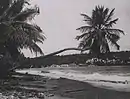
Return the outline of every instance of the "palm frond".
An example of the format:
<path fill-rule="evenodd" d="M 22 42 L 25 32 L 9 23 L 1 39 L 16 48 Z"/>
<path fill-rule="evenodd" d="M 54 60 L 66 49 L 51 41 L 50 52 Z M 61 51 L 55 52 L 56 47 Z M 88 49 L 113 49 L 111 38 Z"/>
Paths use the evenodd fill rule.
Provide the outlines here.
<path fill-rule="evenodd" d="M 28 10 L 28 8 L 23 11 L 14 17 L 14 20 L 19 21 L 23 21 L 32 20 L 35 16 L 36 15 L 40 14 L 39 13 L 39 8 L 37 7 L 33 7 L 35 8 L 29 8 Z"/>
<path fill-rule="evenodd" d="M 35 43 L 32 42 L 29 46 L 28 44 L 28 46 L 31 51 L 32 52 L 34 52 L 37 56 L 38 52 L 39 54 L 43 54 L 43 52 L 39 46 Z"/>
<path fill-rule="evenodd" d="M 30 39 L 34 40 L 34 42 L 38 42 L 43 43 L 43 42 L 46 38 L 43 33 L 41 29 L 41 28 L 36 25 L 33 25 L 27 24 L 23 26 L 22 25 L 23 30 L 29 35 Z"/>
<path fill-rule="evenodd" d="M 10 40 L 11 41 L 16 42 L 14 43 L 20 46 L 22 46 L 26 43 L 29 42 L 30 39 L 27 33 L 26 34 L 20 26 L 15 27 L 17 26 L 13 26 L 11 27 L 15 28 L 8 36 L 8 37 Z"/>
<path fill-rule="evenodd" d="M 91 46 L 87 45 L 88 44 L 83 41 L 80 41 L 78 48 L 82 49 L 84 51 L 87 49 L 91 48 L 89 47 Z M 91 44 L 91 40 L 89 40 L 90 42 Z"/>
<path fill-rule="evenodd" d="M 13 29 L 14 29 L 12 33 L 10 33 L 9 37 L 12 41 L 16 42 L 16 44 L 20 46 L 24 46 L 30 42 L 30 41 L 35 43 L 38 42 L 43 43 L 44 39 L 45 41 L 45 37 L 42 33 L 42 30 L 36 25 L 31 25 L 25 22 L 17 21 L 13 21 L 11 25 L 12 25 Z"/>
<path fill-rule="evenodd" d="M 40 53 L 38 54 L 43 54 L 42 50 L 40 48 L 36 43 L 35 41 L 34 43 L 34 41 L 27 33 L 22 30 L 24 29 L 18 29 L 20 28 L 16 29 L 16 32 L 12 32 L 14 33 L 10 36 L 11 41 L 14 41 L 15 43 L 15 45 L 17 45 L 21 48 L 25 47 L 23 48 L 29 48 L 31 52 L 35 52 L 35 54 Z"/>
<path fill-rule="evenodd" d="M 120 35 L 121 34 L 125 35 L 124 31 L 119 29 L 108 29 L 110 28 L 104 30 L 107 31 L 108 33 L 111 32 L 109 33 Z"/>
<path fill-rule="evenodd" d="M 35 53 L 36 55 L 39 54 L 44 54 L 40 47 L 35 43 L 31 41 L 27 43 L 23 46 L 20 46 L 20 49 L 24 49 L 22 48 L 26 49 L 30 48 L 28 49 L 32 52 L 30 53 Z"/>
<path fill-rule="evenodd" d="M 90 37 L 85 37 L 81 40 L 79 45 L 78 48 L 80 48 L 84 50 L 84 51 L 89 48 L 91 48 L 91 47 L 93 43 L 93 39 L 89 36 Z"/>
<path fill-rule="evenodd" d="M 112 9 L 107 18 L 105 21 L 106 22 L 110 21 L 111 20 L 113 15 L 114 15 L 115 8 L 113 9 Z"/>
<path fill-rule="evenodd" d="M 24 36 L 22 35 L 26 34 L 29 39 L 35 41 L 33 42 L 38 42 L 43 43 L 44 39 L 45 41 L 45 36 L 44 36 L 41 28 L 34 24 L 34 25 L 29 24 L 25 22 L 17 21 L 12 22 L 12 25 L 17 27 L 13 27 L 15 28 L 18 28 L 18 31 L 22 31 L 21 32 L 25 34 L 22 34 L 21 33 L 18 35 Z"/>
<path fill-rule="evenodd" d="M 81 17 L 82 15 L 85 19 L 90 21 L 91 20 L 92 20 L 90 16 L 89 18 L 89 16 L 85 14 L 81 14 Z"/>
<path fill-rule="evenodd" d="M 120 35 L 114 34 L 108 33 L 110 34 L 108 34 L 110 38 L 114 40 L 116 42 L 120 39 Z"/>
<path fill-rule="evenodd" d="M 84 19 L 83 21 L 87 22 L 89 25 L 92 25 L 92 18 L 85 14 L 81 14 L 82 17 L 83 15 Z"/>
<path fill-rule="evenodd" d="M 6 19 L 7 21 L 7 19 L 17 15 L 17 14 L 21 12 L 24 6 L 24 4 L 28 1 L 24 0 L 14 0 L 14 1 L 10 7 L 6 10 L 2 16 L 2 18 Z"/>
<path fill-rule="evenodd" d="M 118 18 L 115 19 L 104 25 L 109 28 L 110 27 L 112 27 L 115 23 L 116 25 L 116 23 L 118 20 Z"/>
<path fill-rule="evenodd" d="M 107 38 L 108 40 L 111 44 L 112 45 L 118 50 L 120 49 L 120 47 L 117 43 L 117 41 L 112 38 L 111 37 L 107 35 Z"/>
<path fill-rule="evenodd" d="M 106 8 L 103 13 L 103 16 L 106 17 L 109 11 L 109 8 Z"/>
<path fill-rule="evenodd" d="M 84 33 L 84 34 L 77 36 L 76 37 L 77 40 L 81 39 L 85 37 L 89 37 L 90 35 L 90 33 Z"/>
<path fill-rule="evenodd" d="M 102 21 L 102 24 L 105 24 L 105 20 L 108 14 L 109 10 L 109 8 L 107 8 L 103 9 L 103 12 L 101 13 L 102 19 L 101 17 Z"/>
<path fill-rule="evenodd" d="M 91 30 L 92 28 L 92 26 L 82 26 L 82 27 L 75 29 L 78 30 L 79 30 L 83 33 Z"/>

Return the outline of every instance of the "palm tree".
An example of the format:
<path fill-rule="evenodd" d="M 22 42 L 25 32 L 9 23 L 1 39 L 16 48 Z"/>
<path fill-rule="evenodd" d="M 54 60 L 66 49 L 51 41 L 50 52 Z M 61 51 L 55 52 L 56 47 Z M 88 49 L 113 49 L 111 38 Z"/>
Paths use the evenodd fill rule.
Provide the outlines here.
<path fill-rule="evenodd" d="M 43 43 L 45 37 L 43 33 L 41 28 L 35 24 L 32 24 L 31 20 L 33 20 L 35 16 L 39 14 L 39 8 L 35 6 L 36 7 L 29 7 L 28 9 L 29 3 L 28 4 L 27 0 L 13 0 L 10 2 L 11 0 L 5 0 L 8 1 L 8 6 L 6 6 L 6 7 L 0 16 L 0 45 L 6 49 L 11 55 L 15 60 L 17 58 L 19 54 L 21 49 L 25 48 L 29 48 L 31 51 L 32 52 L 43 54 L 42 50 L 41 49 L 37 44 L 38 43 Z M 1 8 L 0 10 L 2 10 Z"/>
<path fill-rule="evenodd" d="M 27 8 L 27 6 L 29 6 L 28 0 L 5 0 L 5 2 L 1 1 L 0 2 L 0 50 L 5 51 L 5 52 L 9 52 L 14 60 L 15 61 L 18 57 L 20 53 L 20 50 L 24 48 L 29 48 L 31 51 L 32 52 L 43 54 L 42 50 L 40 48 L 37 44 L 38 43 L 43 43 L 43 42 L 45 39 L 45 37 L 41 28 L 35 24 L 31 24 L 31 22 L 30 22 L 35 16 L 39 14 L 39 8 L 35 6 L 36 7 L 31 8 Z M 68 48 L 52 53 L 44 56 L 42 56 L 46 58 L 68 50 L 79 50 L 81 49 L 73 48 Z M 22 65 L 17 65 L 11 68 L 5 68 L 5 69 L 4 73 L 7 70 L 13 70 L 20 66 L 24 66 Z M 1 70 L 3 71 L 3 66 Z M 1 54 L 1 51 L 0 52 Z"/>
<path fill-rule="evenodd" d="M 89 49 L 90 53 L 94 53 L 98 54 L 101 53 L 105 53 L 110 52 L 109 44 L 113 45 L 118 51 L 120 47 L 117 43 L 117 42 L 120 38 L 120 34 L 122 33 L 123 35 L 124 33 L 122 30 L 113 28 L 114 24 L 118 21 L 118 18 L 114 19 L 112 18 L 114 14 L 115 9 L 112 9 L 111 12 L 108 8 L 104 8 L 104 6 L 96 6 L 94 10 L 92 11 L 92 15 L 91 17 L 85 14 L 82 14 L 80 15 L 84 17 L 84 20 L 87 25 L 83 26 L 82 26 L 79 28 L 76 29 L 79 30 L 84 34 L 82 34 L 76 37 L 77 40 L 80 40 L 79 48 L 83 49 L 84 51 Z"/>

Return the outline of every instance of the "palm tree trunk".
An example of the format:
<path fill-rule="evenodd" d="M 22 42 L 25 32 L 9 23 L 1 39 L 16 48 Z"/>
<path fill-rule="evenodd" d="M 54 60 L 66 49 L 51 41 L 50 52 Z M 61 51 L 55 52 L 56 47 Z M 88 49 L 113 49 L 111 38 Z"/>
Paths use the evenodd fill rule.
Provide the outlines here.
<path fill-rule="evenodd" d="M 9 41 L 8 41 L 5 46 L 7 50 L 10 54 L 13 60 L 16 61 L 18 57 L 20 54 L 20 53 L 17 48 L 15 44 L 13 42 Z"/>
<path fill-rule="evenodd" d="M 53 56 L 60 53 L 71 50 L 84 51 L 82 49 L 76 48 L 67 48 L 60 50 L 46 55 L 38 58 L 47 58 L 51 56 Z"/>
<path fill-rule="evenodd" d="M 82 49 L 76 48 L 66 48 L 61 50 L 60 50 L 46 55 L 41 57 L 33 58 L 31 61 L 33 60 L 33 62 L 38 61 L 36 60 L 35 59 L 41 58 L 44 59 L 55 55 L 61 53 L 65 51 L 71 50 L 84 51 Z M 24 65 L 27 65 L 31 64 L 31 62 L 29 62 L 29 64 L 28 63 L 29 60 L 28 59 L 23 62 L 22 63 L 20 66 L 13 67 L 11 70 L 15 70 L 15 69 L 20 67 Z"/>

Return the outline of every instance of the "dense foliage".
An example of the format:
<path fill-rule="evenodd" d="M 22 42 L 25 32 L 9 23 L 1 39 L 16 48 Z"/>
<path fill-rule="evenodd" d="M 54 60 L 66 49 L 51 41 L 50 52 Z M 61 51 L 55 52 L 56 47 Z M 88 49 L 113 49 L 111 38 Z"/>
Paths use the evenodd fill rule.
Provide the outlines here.
<path fill-rule="evenodd" d="M 26 48 L 30 49 L 31 53 L 32 52 L 43 54 L 42 50 L 41 49 L 37 44 L 38 43 L 43 43 L 45 37 L 42 30 L 39 26 L 32 22 L 32 21 L 36 15 L 39 15 L 39 9 L 37 6 L 31 7 L 28 1 L 29 0 L 1 0 L 0 3 L 0 55 L 3 57 L 0 57 L 0 65 L 1 63 L 0 72 L 0 76 L 5 75 L 13 68 L 18 66 L 19 64 L 20 66 L 19 61 L 24 60 L 24 56 L 21 52 L 21 49 Z"/>
<path fill-rule="evenodd" d="M 76 30 L 80 30 L 83 34 L 80 35 L 75 38 L 78 40 L 80 40 L 79 48 L 82 48 L 84 50 L 89 50 L 91 54 L 92 53 L 96 53 L 97 54 L 102 53 L 106 53 L 110 52 L 109 44 L 113 45 L 114 46 L 119 50 L 120 46 L 117 43 L 117 42 L 120 38 L 120 34 L 124 34 L 124 32 L 122 30 L 113 28 L 113 26 L 117 23 L 118 19 L 119 18 L 113 19 L 113 17 L 115 9 L 112 9 L 110 12 L 109 8 L 104 8 L 104 6 L 96 6 L 95 9 L 92 10 L 92 16 L 88 16 L 87 14 L 81 14 L 84 18 L 84 20 L 83 21 L 87 24 L 84 26 L 82 26 Z"/>
<path fill-rule="evenodd" d="M 75 54 L 69 55 L 57 56 L 45 57 L 47 58 L 41 57 L 33 58 L 29 59 L 29 57 L 26 62 L 27 63 L 23 63 L 25 67 L 29 68 L 28 67 L 30 66 L 35 67 L 41 67 L 50 66 L 55 64 L 56 65 L 68 64 L 73 65 L 71 64 L 76 64 L 80 66 L 83 65 L 83 66 L 87 66 L 91 64 L 95 65 L 104 66 L 111 66 L 109 65 L 113 66 L 126 65 L 130 65 L 130 51 L 122 51 L 120 52 L 112 52 L 106 53 L 101 54 L 99 58 L 96 57 L 95 54 Z"/>
<path fill-rule="evenodd" d="M 43 54 L 42 50 L 40 48 L 37 44 L 38 43 L 43 43 L 43 42 L 45 38 L 42 32 L 42 29 L 38 26 L 37 25 L 32 23 L 31 21 L 34 17 L 40 13 L 39 10 L 39 8 L 35 6 L 36 7 L 30 7 L 28 8 L 29 5 L 28 0 L 13 0 L 12 2 L 6 3 L 9 5 L 5 8 L 7 9 L 2 9 L 4 10 L 0 17 L 0 28 L 1 32 L 0 39 L 0 44 L 3 49 L 9 52 L 14 59 L 18 59 L 17 58 L 19 54 L 21 49 L 25 48 L 29 48 L 32 51 L 36 52 L 36 54 L 38 53 Z"/>

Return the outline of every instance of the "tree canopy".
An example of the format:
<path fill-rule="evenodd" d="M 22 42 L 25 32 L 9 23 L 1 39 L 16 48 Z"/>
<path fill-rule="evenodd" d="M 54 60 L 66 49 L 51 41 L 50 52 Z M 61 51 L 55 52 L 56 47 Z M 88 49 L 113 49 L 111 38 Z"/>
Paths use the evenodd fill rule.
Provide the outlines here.
<path fill-rule="evenodd" d="M 113 19 L 113 17 L 115 9 L 110 10 L 109 8 L 105 8 L 104 6 L 96 6 L 92 11 L 92 15 L 90 16 L 86 14 L 82 14 L 80 15 L 84 17 L 84 19 L 83 21 L 87 24 L 84 26 L 79 27 L 81 28 L 77 28 L 77 30 L 80 30 L 82 34 L 76 37 L 77 40 L 80 40 L 79 48 L 82 48 L 84 50 L 90 50 L 90 53 L 105 53 L 110 52 L 110 49 L 109 44 L 113 45 L 118 51 L 120 48 L 119 44 L 117 42 L 120 38 L 120 34 L 124 34 L 124 32 L 120 29 L 113 28 L 113 26 L 117 23 L 118 19 L 118 18 Z"/>
<path fill-rule="evenodd" d="M 28 1 L 29 0 L 2 0 L 1 2 L 0 0 L 0 4 L 2 4 L 6 4 L 2 6 L 4 7 L 0 7 L 0 31 L 0 43 L 1 47 L 4 47 L 11 55 L 12 56 L 16 58 L 17 54 L 21 52 L 19 51 L 24 48 L 29 48 L 31 51 L 32 52 L 43 54 L 42 50 L 41 49 L 37 44 L 38 43 L 43 43 L 43 42 L 45 39 L 45 37 L 42 30 L 37 24 L 33 23 L 32 22 L 35 16 L 40 14 L 39 8 L 37 6 L 31 7 L 28 6 L 30 5 Z M 7 1 L 4 3 L 3 2 L 3 1 Z"/>

